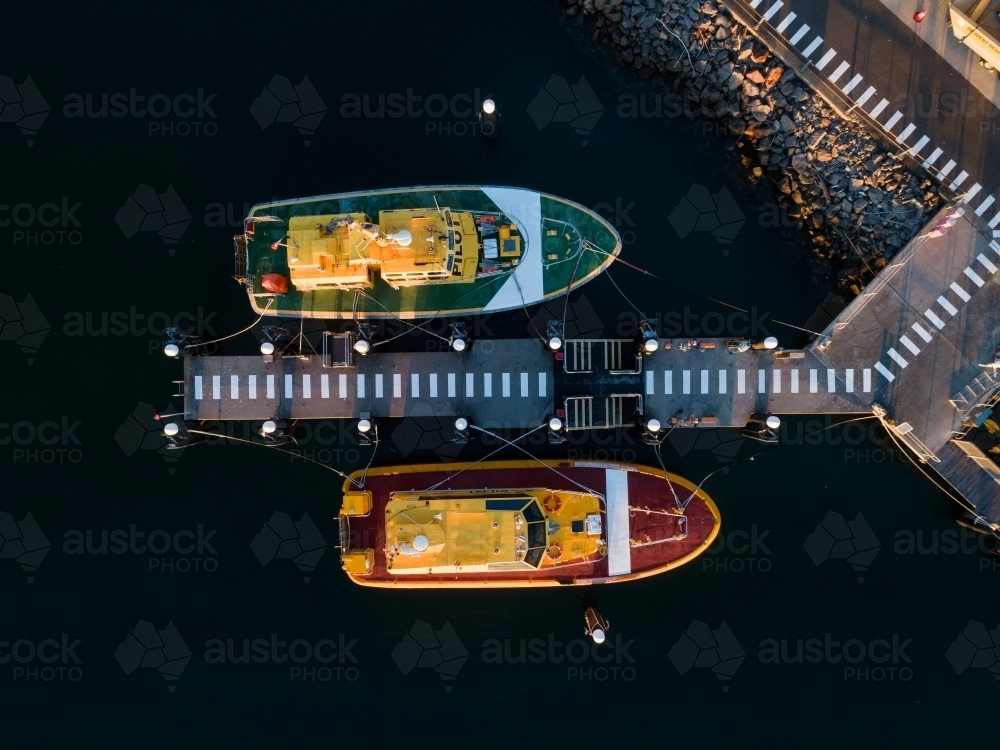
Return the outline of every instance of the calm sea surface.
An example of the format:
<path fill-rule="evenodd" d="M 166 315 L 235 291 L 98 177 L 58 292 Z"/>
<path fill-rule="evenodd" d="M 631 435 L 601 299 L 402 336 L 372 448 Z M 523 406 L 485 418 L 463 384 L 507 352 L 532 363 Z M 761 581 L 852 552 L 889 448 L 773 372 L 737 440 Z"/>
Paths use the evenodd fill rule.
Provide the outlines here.
<path fill-rule="evenodd" d="M 268 199 L 417 184 L 500 184 L 538 189 L 594 207 L 614 222 L 627 242 L 622 257 L 660 277 L 652 279 L 619 265 L 610 272 L 631 303 L 604 276 L 573 295 L 571 309 L 580 335 L 613 335 L 634 320 L 631 304 L 678 327 L 740 327 L 745 321 L 705 295 L 754 312 L 759 331 L 797 347 L 804 335 L 773 320 L 803 324 L 828 293 L 767 206 L 772 187 L 750 184 L 720 137 L 687 120 L 656 116 L 655 90 L 618 71 L 563 22 L 557 7 L 518 0 L 502 3 L 248 5 L 166 4 L 121 9 L 11 6 L 2 53 L 0 231 L 3 264 L 0 345 L 0 582 L 0 690 L 6 747 L 182 748 L 623 746 L 632 743 L 692 746 L 934 747 L 989 738 L 999 695 L 988 630 L 997 626 L 1000 562 L 953 522 L 954 506 L 866 422 L 814 434 L 830 422 L 787 419 L 781 448 L 764 454 L 733 431 L 689 432 L 663 444 L 667 468 L 705 485 L 723 512 L 723 537 L 710 554 L 674 572 L 645 581 L 590 590 L 383 592 L 353 586 L 340 570 L 335 522 L 342 482 L 331 471 L 288 455 L 216 439 L 166 461 L 148 415 L 167 409 L 181 368 L 158 352 L 167 320 L 224 336 L 253 322 L 245 293 L 232 279 L 231 238 L 247 205 Z M 693 186 L 732 193 L 745 222 L 728 245 L 704 230 L 680 238 L 667 217 Z M 250 542 L 287 517 L 324 538 L 307 566 L 255 554 Z M 371 452 L 335 426 L 299 433 L 303 454 L 344 472 L 364 466 Z M 628 435 L 566 446 L 574 455 L 655 462 L 651 452 Z M 541 105 L 560 90 L 560 78 L 577 97 L 560 103 L 595 110 L 579 93 L 589 85 L 603 112 L 579 131 Z M 442 446 L 402 432 L 380 449 L 376 463 L 442 460 Z M 612 647 L 591 652 L 582 640 L 582 607 L 596 603 L 612 624 Z M 499 103 L 501 137 L 489 147 L 478 137 L 474 106 L 487 95 Z M 519 311 L 487 320 L 481 336 L 528 336 L 528 318 Z M 274 111 L 282 98 L 301 107 L 303 132 Z M 50 110 L 41 124 L 15 116 L 18 95 L 29 111 Z M 223 344 L 228 352 L 254 351 L 250 334 Z M 476 457 L 491 449 L 474 442 L 459 457 Z M 626 117 L 634 100 L 653 116 Z"/>

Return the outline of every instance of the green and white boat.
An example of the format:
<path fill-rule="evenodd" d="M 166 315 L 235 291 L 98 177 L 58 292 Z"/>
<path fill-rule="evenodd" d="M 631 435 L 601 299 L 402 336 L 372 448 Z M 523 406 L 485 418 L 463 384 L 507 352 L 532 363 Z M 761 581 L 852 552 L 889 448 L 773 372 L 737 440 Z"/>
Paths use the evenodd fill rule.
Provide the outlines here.
<path fill-rule="evenodd" d="M 312 197 L 254 205 L 244 223 L 244 233 L 235 237 L 236 279 L 246 285 L 254 310 L 276 316 L 352 319 L 397 317 L 407 319 L 499 312 L 537 304 L 575 289 L 600 274 L 621 251 L 621 240 L 614 227 L 597 213 L 571 201 L 525 189 L 502 187 L 447 186 L 381 190 Z"/>

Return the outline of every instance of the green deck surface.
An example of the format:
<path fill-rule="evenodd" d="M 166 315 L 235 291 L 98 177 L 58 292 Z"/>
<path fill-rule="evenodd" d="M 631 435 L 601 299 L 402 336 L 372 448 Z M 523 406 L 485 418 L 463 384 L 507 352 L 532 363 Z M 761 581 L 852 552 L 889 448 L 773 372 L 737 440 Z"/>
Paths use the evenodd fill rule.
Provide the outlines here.
<path fill-rule="evenodd" d="M 385 190 L 325 196 L 256 205 L 249 216 L 274 216 L 281 221 L 257 222 L 247 245 L 247 287 L 255 311 L 278 315 L 324 318 L 415 318 L 475 314 L 485 309 L 514 271 L 505 271 L 464 283 L 435 283 L 395 290 L 378 277 L 374 287 L 359 294 L 352 290 L 299 291 L 294 289 L 283 295 L 272 295 L 260 285 L 263 274 L 274 272 L 288 275 L 287 249 L 272 250 L 270 245 L 286 236 L 289 216 L 322 215 L 363 212 L 376 221 L 380 211 L 389 209 L 422 208 L 449 207 L 452 211 L 503 212 L 516 222 L 523 233 L 532 220 L 499 207 L 480 187 L 449 186 Z M 502 295 L 503 301 L 490 307 L 491 313 L 539 303 L 565 293 L 570 286 L 575 289 L 600 274 L 621 250 L 621 240 L 613 227 L 599 215 L 581 205 L 540 193 L 542 256 L 558 252 L 562 258 L 568 245 L 561 230 L 555 237 L 545 237 L 546 228 L 562 229 L 564 221 L 575 245 L 577 232 L 585 247 L 565 260 L 543 262 L 541 285 L 534 284 L 538 294 L 522 291 L 526 285 L 522 272 L 516 301 L 511 302 L 510 295 Z M 527 239 L 523 257 L 536 250 Z M 540 194 L 517 190 L 524 197 Z M 512 188 L 484 188 L 509 192 Z M 585 248 L 586 243 L 597 250 Z"/>

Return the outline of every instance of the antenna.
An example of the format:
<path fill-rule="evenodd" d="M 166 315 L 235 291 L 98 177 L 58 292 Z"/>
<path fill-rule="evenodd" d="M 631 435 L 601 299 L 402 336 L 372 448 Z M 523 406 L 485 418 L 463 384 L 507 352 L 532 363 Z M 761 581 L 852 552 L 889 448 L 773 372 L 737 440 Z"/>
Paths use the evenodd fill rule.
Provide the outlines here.
<path fill-rule="evenodd" d="M 444 218 L 443 213 L 438 203 L 436 196 L 432 196 L 435 203 L 435 204 L 437 211 L 442 218 Z"/>

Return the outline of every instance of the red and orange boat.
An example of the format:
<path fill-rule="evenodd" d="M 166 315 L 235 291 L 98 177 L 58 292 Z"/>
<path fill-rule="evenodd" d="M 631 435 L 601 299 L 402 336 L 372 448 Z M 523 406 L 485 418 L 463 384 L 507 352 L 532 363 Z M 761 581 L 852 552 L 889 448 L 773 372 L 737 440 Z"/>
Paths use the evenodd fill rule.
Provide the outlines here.
<path fill-rule="evenodd" d="M 679 476 L 639 465 L 566 460 L 554 461 L 523 460 L 462 464 L 388 467 L 355 473 L 345 482 L 340 521 L 342 564 L 351 579 L 360 585 L 407 588 L 448 587 L 509 587 L 600 584 L 639 579 L 670 570 L 694 559 L 711 545 L 721 525 L 719 510 L 707 494 Z"/>

